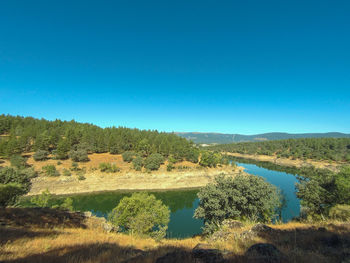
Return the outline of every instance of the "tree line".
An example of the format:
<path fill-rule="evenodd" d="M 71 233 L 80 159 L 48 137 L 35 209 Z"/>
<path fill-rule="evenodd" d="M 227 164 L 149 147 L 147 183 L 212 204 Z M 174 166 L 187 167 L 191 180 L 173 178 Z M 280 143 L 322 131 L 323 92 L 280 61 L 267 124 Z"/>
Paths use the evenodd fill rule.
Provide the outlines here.
<path fill-rule="evenodd" d="M 257 142 L 250 142 L 226 144 L 211 146 L 207 149 L 219 151 L 246 154 L 256 154 L 273 156 L 289 158 L 289 157 L 301 159 L 329 160 L 334 161 L 341 161 L 350 162 L 350 138 L 302 138 L 300 139 L 294 139 L 280 140 Z"/>
<path fill-rule="evenodd" d="M 37 159 L 41 159 L 46 158 L 48 153 L 53 154 L 56 159 L 65 159 L 70 157 L 76 161 L 86 161 L 86 157 L 85 152 L 90 153 L 102 153 L 121 154 L 127 151 L 133 151 L 139 153 L 143 158 L 155 153 L 159 153 L 166 158 L 172 156 L 176 161 L 187 160 L 193 162 L 198 162 L 199 151 L 192 143 L 172 133 L 159 132 L 155 130 L 145 130 L 133 129 L 122 127 L 115 127 L 103 128 L 87 123 L 80 123 L 73 121 L 63 121 L 59 120 L 51 121 L 29 117 L 25 117 L 5 115 L 0 115 L 0 155 L 6 157 L 27 152 L 38 152 Z"/>

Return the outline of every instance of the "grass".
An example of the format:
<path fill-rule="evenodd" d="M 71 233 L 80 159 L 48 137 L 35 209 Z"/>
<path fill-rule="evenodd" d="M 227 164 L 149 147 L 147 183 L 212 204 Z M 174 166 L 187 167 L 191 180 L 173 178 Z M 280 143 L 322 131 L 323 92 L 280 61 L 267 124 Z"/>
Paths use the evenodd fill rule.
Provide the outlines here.
<path fill-rule="evenodd" d="M 0 262 L 49 262 L 69 262 L 73 263 L 92 262 L 122 262 L 126 260 L 130 262 L 155 262 L 157 258 L 173 251 L 184 252 L 187 257 L 180 259 L 183 263 L 194 262 L 189 253 L 198 243 L 205 243 L 222 251 L 229 262 L 246 262 L 245 253 L 250 246 L 257 243 L 272 243 L 287 256 L 288 262 L 306 262 L 310 263 L 337 262 L 342 262 L 346 255 L 350 255 L 350 223 L 332 222 L 326 222 L 315 224 L 306 224 L 293 222 L 279 225 L 271 225 L 272 231 L 252 236 L 248 238 L 242 238 L 240 234 L 249 231 L 253 225 L 247 224 L 241 229 L 231 229 L 227 227 L 224 231 L 227 237 L 218 240 L 206 239 L 200 236 L 184 239 L 164 239 L 160 243 L 148 238 L 143 238 L 117 233 L 105 233 L 98 218 L 85 218 L 81 214 L 42 208 L 44 209 L 0 209 L 0 221 L 5 222 L 6 227 L 0 225 Z"/>

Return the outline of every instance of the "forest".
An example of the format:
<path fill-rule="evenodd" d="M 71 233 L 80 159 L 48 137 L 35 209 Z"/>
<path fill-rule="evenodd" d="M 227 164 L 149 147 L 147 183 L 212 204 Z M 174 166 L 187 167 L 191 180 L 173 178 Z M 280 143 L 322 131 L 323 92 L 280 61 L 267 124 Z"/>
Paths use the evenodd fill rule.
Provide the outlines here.
<path fill-rule="evenodd" d="M 101 128 L 95 125 L 84 123 L 80 123 L 73 121 L 63 121 L 59 120 L 51 121 L 29 117 L 25 117 L 4 115 L 0 115 L 0 155 L 6 157 L 27 152 L 40 152 L 37 155 L 38 159 L 48 153 L 52 154 L 58 159 L 65 159 L 69 157 L 76 158 L 79 152 L 98 153 L 103 153 L 108 152 L 112 154 L 121 154 L 127 151 L 134 151 L 146 157 L 154 153 L 158 153 L 165 157 L 171 156 L 177 160 L 187 160 L 193 162 L 198 162 L 199 150 L 190 142 L 174 134 L 148 130 L 133 129 L 122 127 Z"/>
<path fill-rule="evenodd" d="M 300 139 L 293 139 L 269 141 L 257 142 L 250 142 L 226 144 L 218 145 L 207 147 L 207 149 L 224 152 L 228 152 L 246 154 L 254 154 L 265 155 L 289 158 L 289 157 L 297 159 L 311 159 L 318 160 L 339 161 L 350 162 L 350 138 L 302 138 Z"/>

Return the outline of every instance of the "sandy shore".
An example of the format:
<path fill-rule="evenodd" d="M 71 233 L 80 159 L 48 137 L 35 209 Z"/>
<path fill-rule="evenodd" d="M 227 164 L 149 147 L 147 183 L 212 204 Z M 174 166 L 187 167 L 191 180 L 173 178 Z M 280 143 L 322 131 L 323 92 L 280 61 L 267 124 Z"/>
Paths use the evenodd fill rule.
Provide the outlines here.
<path fill-rule="evenodd" d="M 213 180 L 218 174 L 236 175 L 243 172 L 243 168 L 239 167 L 235 168 L 228 166 L 229 167 L 205 169 L 192 169 L 188 171 L 178 171 L 158 173 L 144 173 L 134 171 L 130 172 L 109 174 L 96 171 L 85 174 L 85 180 L 78 180 L 76 176 L 73 175 L 68 177 L 64 176 L 54 177 L 40 176 L 32 180 L 32 187 L 28 195 L 36 195 L 47 189 L 53 194 L 61 195 L 66 194 L 88 193 L 102 191 L 125 190 L 150 190 L 173 189 L 196 188 L 204 186 Z"/>
<path fill-rule="evenodd" d="M 312 165 L 316 168 L 324 169 L 328 169 L 332 171 L 339 171 L 340 166 L 344 165 L 343 164 L 332 162 L 325 161 L 305 160 L 297 159 L 293 160 L 288 158 L 279 158 L 275 156 L 261 155 L 254 155 L 235 153 L 226 153 L 227 155 L 231 155 L 231 156 L 243 158 L 250 159 L 258 161 L 269 162 L 279 165 L 299 168 Z"/>

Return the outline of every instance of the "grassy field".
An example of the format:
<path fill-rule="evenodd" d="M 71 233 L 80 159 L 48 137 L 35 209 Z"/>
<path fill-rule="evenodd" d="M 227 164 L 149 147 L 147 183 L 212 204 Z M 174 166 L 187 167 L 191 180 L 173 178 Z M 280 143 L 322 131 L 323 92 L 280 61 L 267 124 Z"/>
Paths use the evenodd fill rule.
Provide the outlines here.
<path fill-rule="evenodd" d="M 315 224 L 292 223 L 277 225 L 271 225 L 272 230 L 255 235 L 249 235 L 252 224 L 247 224 L 243 227 L 238 229 L 229 227 L 221 230 L 220 238 L 213 238 L 195 237 L 181 240 L 167 239 L 157 242 L 148 238 L 143 238 L 117 233 L 106 233 L 96 217 L 86 218 L 80 214 L 47 209 L 22 209 L 8 208 L 0 210 L 0 220 L 3 226 L 0 227 L 0 262 L 27 262 L 31 263 L 64 262 L 78 263 L 87 262 L 152 262 L 169 252 L 176 251 L 183 263 L 190 262 L 195 262 L 190 252 L 199 243 L 203 243 L 213 248 L 221 250 L 228 262 L 247 262 L 246 251 L 252 245 L 258 243 L 267 243 L 274 244 L 286 257 L 283 262 L 309 262 L 313 263 L 334 262 L 342 262 L 350 253 L 350 223 L 327 222 Z"/>

